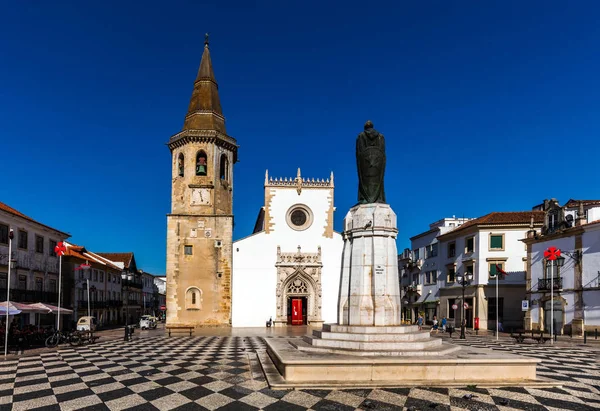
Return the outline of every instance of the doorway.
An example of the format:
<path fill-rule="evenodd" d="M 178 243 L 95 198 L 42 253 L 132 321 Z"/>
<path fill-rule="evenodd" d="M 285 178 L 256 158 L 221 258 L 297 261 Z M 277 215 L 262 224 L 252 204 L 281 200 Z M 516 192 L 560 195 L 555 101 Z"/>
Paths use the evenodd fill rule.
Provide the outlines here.
<path fill-rule="evenodd" d="M 553 329 L 555 333 L 561 335 L 563 332 L 563 306 L 560 300 L 554 299 L 554 311 L 553 309 L 554 324 Z M 547 300 L 544 304 L 544 330 L 550 333 L 551 329 L 551 320 L 552 316 L 551 309 L 551 301 Z"/>
<path fill-rule="evenodd" d="M 293 296 L 288 298 L 287 311 L 287 321 L 288 325 L 307 325 L 307 297 Z"/>

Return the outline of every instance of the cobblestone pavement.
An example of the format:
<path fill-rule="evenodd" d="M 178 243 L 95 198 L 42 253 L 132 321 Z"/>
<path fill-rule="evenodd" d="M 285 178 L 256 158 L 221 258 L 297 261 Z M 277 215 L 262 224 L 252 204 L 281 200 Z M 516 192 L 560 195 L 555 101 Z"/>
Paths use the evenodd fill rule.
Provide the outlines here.
<path fill-rule="evenodd" d="M 169 337 L 161 335 L 138 339 L 128 343 L 116 340 L 75 348 L 66 348 L 37 355 L 0 362 L 0 410 L 73 410 L 77 409 L 100 410 L 172 410 L 257 410 L 356 410 L 595 410 L 600 409 L 600 365 L 597 351 L 583 347 L 555 347 L 513 343 L 507 340 L 497 342 L 484 339 L 454 340 L 457 344 L 468 344 L 532 356 L 544 360 L 538 369 L 540 376 L 556 380 L 563 388 L 538 389 L 526 388 L 482 389 L 477 387 L 453 388 L 419 388 L 275 391 L 269 389 L 256 359 L 255 349 L 264 349 L 264 340 L 261 336 L 245 337 L 235 336 Z"/>

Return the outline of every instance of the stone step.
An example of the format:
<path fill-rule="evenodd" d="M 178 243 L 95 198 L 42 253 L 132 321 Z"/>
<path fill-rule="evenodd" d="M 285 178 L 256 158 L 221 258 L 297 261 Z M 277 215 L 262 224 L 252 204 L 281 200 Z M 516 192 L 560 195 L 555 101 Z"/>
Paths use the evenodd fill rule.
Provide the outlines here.
<path fill-rule="evenodd" d="M 297 339 L 293 341 L 290 341 L 290 345 L 300 351 L 308 353 L 319 354 L 336 354 L 363 357 L 435 357 L 439 356 L 443 357 L 454 352 L 461 350 L 461 346 L 456 346 L 446 343 L 425 349 L 421 350 L 360 350 L 340 348 L 315 346 L 312 345 L 306 341 Z"/>
<path fill-rule="evenodd" d="M 426 341 L 432 338 L 429 331 L 419 331 L 412 333 L 391 334 L 373 333 L 375 334 L 359 333 L 353 333 L 331 332 L 314 330 L 313 335 L 318 338 L 329 340 L 360 341 L 358 342 L 390 342 L 413 341 Z"/>
<path fill-rule="evenodd" d="M 333 324 L 323 324 L 322 330 L 328 332 L 352 333 L 375 334 L 401 334 L 419 332 L 418 325 L 390 326 L 357 326 Z"/>
<path fill-rule="evenodd" d="M 437 338 L 424 341 L 408 341 L 386 342 L 373 342 L 338 340 L 329 340 L 306 336 L 302 339 L 314 347 L 320 347 L 366 351 L 413 351 L 429 349 L 433 347 L 438 347 L 442 345 L 442 340 Z"/>

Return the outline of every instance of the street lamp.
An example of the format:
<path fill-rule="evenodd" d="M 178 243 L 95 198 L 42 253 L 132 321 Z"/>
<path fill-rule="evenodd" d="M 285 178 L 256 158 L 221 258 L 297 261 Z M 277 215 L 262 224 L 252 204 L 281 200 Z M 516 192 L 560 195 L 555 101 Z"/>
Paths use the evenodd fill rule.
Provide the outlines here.
<path fill-rule="evenodd" d="M 12 253 L 12 241 L 14 237 L 14 230 L 10 227 L 9 232 L 8 262 L 7 286 L 6 303 L 6 312 L 5 335 L 5 339 L 4 354 L 5 360 L 7 355 L 8 339 L 9 330 L 10 294 L 10 288 L 11 268 L 13 268 Z"/>
<path fill-rule="evenodd" d="M 129 336 L 128 315 L 128 295 L 127 291 L 124 292 L 125 298 L 125 326 L 124 341 L 129 341 Z M 126 284 L 127 278 L 127 274 L 124 270 L 121 274 L 122 282 L 122 290 L 124 289 Z"/>
<path fill-rule="evenodd" d="M 460 339 L 466 339 L 465 332 L 465 288 L 469 285 L 473 278 L 473 274 L 469 272 L 465 272 L 464 276 L 458 275 L 456 277 L 457 281 L 462 287 L 462 299 L 461 322 L 461 330 Z"/>

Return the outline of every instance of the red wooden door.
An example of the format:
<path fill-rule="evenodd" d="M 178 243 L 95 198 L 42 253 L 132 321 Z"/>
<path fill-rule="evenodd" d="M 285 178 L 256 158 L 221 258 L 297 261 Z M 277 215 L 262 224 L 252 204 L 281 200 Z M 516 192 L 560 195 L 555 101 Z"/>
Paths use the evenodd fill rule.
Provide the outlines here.
<path fill-rule="evenodd" d="M 302 308 L 302 299 L 298 298 L 294 298 L 293 300 L 292 298 L 292 325 L 302 325 L 303 323 Z"/>

